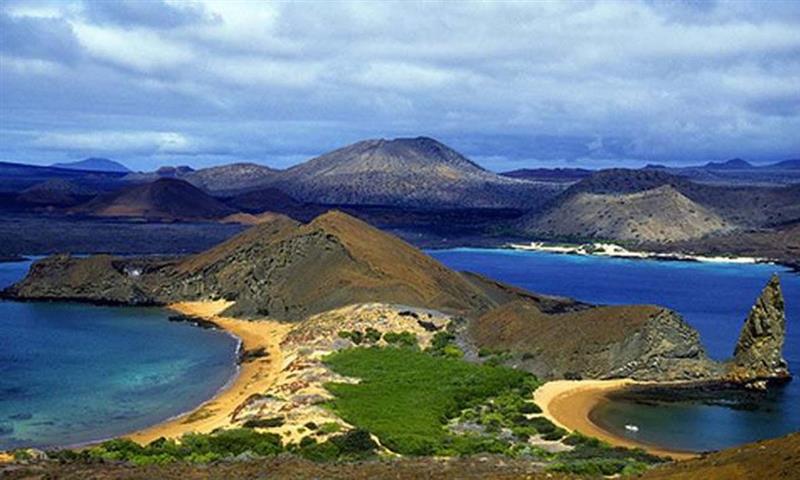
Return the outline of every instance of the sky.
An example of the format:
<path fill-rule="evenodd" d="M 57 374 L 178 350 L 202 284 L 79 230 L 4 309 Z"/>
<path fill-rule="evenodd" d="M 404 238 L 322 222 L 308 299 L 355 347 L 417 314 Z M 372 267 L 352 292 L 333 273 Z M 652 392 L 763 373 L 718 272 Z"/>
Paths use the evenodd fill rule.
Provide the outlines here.
<path fill-rule="evenodd" d="M 500 171 L 528 167 L 589 167 L 694 164 L 740 157 L 760 164 L 800 156 L 800 1 L 491 2 L 268 2 L 221 0 L 36 1 L 1 0 L 0 5 L 0 160 L 42 164 L 99 156 L 116 159 L 137 170 L 150 170 L 162 165 L 206 166 L 244 161 L 283 168 L 361 139 L 433 136 L 490 169 Z"/>

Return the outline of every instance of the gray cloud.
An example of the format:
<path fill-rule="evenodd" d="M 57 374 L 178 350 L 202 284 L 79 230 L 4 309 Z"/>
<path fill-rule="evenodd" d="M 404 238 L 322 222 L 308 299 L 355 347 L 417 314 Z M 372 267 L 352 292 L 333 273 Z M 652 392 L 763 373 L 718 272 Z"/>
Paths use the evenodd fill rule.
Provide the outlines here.
<path fill-rule="evenodd" d="M 0 11 L 0 51 L 4 54 L 28 58 L 45 59 L 69 63 L 75 61 L 80 55 L 81 47 L 69 23 L 63 19 L 53 18 L 13 17 Z"/>
<path fill-rule="evenodd" d="M 174 2 L 6 3 L 2 47 L 3 128 L 0 132 L 0 158 L 43 162 L 58 155 L 79 155 L 97 149 L 141 165 L 175 161 L 199 165 L 246 159 L 281 166 L 369 136 L 433 135 L 496 169 L 533 164 L 682 163 L 739 156 L 760 162 L 798 156 L 800 123 L 800 11 L 793 2 L 688 2 L 508 3 L 396 2 L 261 3 L 207 1 L 191 4 Z M 188 140 L 182 149 L 160 147 L 165 132 Z"/>
<path fill-rule="evenodd" d="M 108 23 L 126 27 L 141 26 L 159 28 L 172 28 L 189 25 L 206 23 L 218 21 L 219 18 L 207 13 L 201 4 L 186 2 L 177 3 L 160 0 L 84 0 L 84 13 L 89 20 L 98 23 Z"/>

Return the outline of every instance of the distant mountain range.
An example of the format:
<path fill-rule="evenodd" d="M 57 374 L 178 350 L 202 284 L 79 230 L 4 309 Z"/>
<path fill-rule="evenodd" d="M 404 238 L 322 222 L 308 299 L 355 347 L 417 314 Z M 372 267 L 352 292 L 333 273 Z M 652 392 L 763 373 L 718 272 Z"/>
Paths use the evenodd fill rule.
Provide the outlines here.
<path fill-rule="evenodd" d="M 53 164 L 52 167 L 65 169 L 91 171 L 126 173 L 132 171 L 124 165 L 116 161 L 104 158 L 91 157 L 81 160 L 72 162 L 58 163 Z"/>

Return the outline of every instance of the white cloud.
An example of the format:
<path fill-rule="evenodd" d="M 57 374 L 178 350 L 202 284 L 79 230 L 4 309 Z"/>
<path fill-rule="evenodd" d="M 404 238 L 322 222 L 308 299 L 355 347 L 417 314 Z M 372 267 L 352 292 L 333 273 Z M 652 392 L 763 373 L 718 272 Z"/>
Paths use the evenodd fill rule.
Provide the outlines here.
<path fill-rule="evenodd" d="M 107 152 L 149 154 L 187 154 L 199 151 L 206 147 L 202 142 L 177 132 L 131 131 L 95 131 L 93 132 L 48 133 L 41 136 L 33 142 L 35 146 L 48 149 L 85 152 Z"/>

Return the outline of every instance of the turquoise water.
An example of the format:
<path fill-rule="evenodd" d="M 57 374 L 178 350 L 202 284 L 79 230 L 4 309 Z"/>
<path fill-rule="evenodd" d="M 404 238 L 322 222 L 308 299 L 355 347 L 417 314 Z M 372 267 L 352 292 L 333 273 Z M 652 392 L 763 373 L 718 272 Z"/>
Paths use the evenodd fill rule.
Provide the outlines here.
<path fill-rule="evenodd" d="M 168 311 L 156 308 L 103 307 L 70 303 L 25 303 L 0 301 L 0 450 L 28 446 L 40 447 L 73 445 L 120 435 L 152 425 L 194 408 L 215 394 L 235 373 L 236 340 L 223 333 L 167 321 Z M 11 284 L 27 272 L 29 262 L 0 263 L 0 289 Z"/>
<path fill-rule="evenodd" d="M 698 330 L 710 356 L 722 360 L 730 357 L 744 320 L 752 305 L 773 272 L 780 274 L 787 308 L 787 335 L 784 355 L 795 375 L 800 368 L 800 275 L 779 266 L 767 265 L 708 264 L 691 262 L 671 262 L 565 255 L 497 249 L 453 249 L 428 252 L 451 268 L 477 272 L 536 292 L 573 297 L 585 301 L 604 304 L 645 303 L 664 305 L 677 311 Z M 724 448 L 800 430 L 800 381 L 796 380 L 764 397 L 757 411 L 747 411 L 693 403 L 650 406 L 625 401 L 613 402 L 595 411 L 592 417 L 605 427 L 621 435 L 660 446 L 691 451 L 702 451 Z M 626 424 L 638 425 L 639 431 L 634 434 L 624 428 Z"/>

